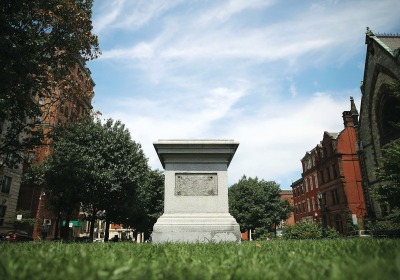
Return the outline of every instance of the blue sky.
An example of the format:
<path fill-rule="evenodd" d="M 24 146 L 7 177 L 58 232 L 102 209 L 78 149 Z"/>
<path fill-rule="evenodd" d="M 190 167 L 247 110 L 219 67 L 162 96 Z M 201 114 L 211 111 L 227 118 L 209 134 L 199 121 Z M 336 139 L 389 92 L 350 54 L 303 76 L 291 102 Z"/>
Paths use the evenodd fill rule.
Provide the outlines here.
<path fill-rule="evenodd" d="M 228 171 L 230 185 L 236 182 L 244 175 L 278 182 L 282 189 L 290 189 L 291 182 L 301 177 L 301 158 L 321 141 L 324 131 L 337 132 L 343 129 L 342 112 L 350 109 L 350 95 L 360 104 L 361 94 L 359 88 L 362 80 L 366 49 L 365 34 L 367 26 L 377 33 L 400 33 L 400 0 L 323 0 L 317 1 L 279 0 L 163 0 L 95 0 L 93 15 L 94 32 L 98 35 L 103 54 L 99 59 L 88 63 L 95 83 L 94 109 L 102 111 L 103 118 L 119 119 L 129 128 L 133 140 L 140 143 L 153 169 L 162 169 L 152 143 L 160 139 L 232 139 L 240 143 Z"/>

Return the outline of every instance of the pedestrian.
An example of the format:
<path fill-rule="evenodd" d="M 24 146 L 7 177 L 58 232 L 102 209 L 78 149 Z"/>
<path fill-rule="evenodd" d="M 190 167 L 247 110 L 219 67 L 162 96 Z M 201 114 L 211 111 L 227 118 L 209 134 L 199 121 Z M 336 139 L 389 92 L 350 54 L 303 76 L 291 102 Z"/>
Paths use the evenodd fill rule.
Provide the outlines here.
<path fill-rule="evenodd" d="M 42 232 L 41 230 L 42 239 L 45 240 L 46 240 L 47 236 L 48 236 L 49 228 L 50 221 L 46 219 L 45 220 L 42 226 Z"/>

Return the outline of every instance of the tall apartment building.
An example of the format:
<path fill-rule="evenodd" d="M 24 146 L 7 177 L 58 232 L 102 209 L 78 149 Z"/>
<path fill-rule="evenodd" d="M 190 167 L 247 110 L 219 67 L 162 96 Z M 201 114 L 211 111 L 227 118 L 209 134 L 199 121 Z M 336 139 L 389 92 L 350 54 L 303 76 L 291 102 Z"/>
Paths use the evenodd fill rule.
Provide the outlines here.
<path fill-rule="evenodd" d="M 362 96 L 358 129 L 358 141 L 360 160 L 362 169 L 363 183 L 368 211 L 370 217 L 380 217 L 384 216 L 387 209 L 384 204 L 381 205 L 371 198 L 370 191 L 380 185 L 381 183 L 376 176 L 376 170 L 379 166 L 379 159 L 382 155 L 382 149 L 387 143 L 400 139 L 400 131 L 394 128 L 392 123 L 400 123 L 400 101 L 391 95 L 391 86 L 396 80 L 400 80 L 400 34 L 374 34 L 371 30 L 367 29 L 365 41 L 367 46 L 364 73 L 363 81 L 361 87 Z"/>
<path fill-rule="evenodd" d="M 38 128 L 43 129 L 45 136 L 56 127 L 68 122 L 75 121 L 85 115 L 89 114 L 92 108 L 91 103 L 93 96 L 94 83 L 92 79 L 90 70 L 79 60 L 73 69 L 70 69 L 70 77 L 79 85 L 79 92 L 70 96 L 66 96 L 60 88 L 55 89 L 54 95 L 49 98 L 39 98 L 38 103 L 42 109 L 42 115 L 37 121 Z M 51 207 L 50 199 L 43 188 L 32 184 L 26 183 L 21 185 L 17 205 L 18 209 L 27 210 L 32 214 L 30 215 L 38 220 L 31 230 L 33 238 L 36 239 L 40 237 L 41 229 L 44 220 L 48 220 L 50 227 L 49 236 L 53 238 L 57 215 Z M 43 145 L 33 150 L 26 152 L 27 161 L 32 164 L 43 162 L 44 159 L 51 153 L 50 146 L 52 139 L 51 137 L 45 137 Z M 27 171 L 30 166 L 25 166 L 23 171 Z"/>

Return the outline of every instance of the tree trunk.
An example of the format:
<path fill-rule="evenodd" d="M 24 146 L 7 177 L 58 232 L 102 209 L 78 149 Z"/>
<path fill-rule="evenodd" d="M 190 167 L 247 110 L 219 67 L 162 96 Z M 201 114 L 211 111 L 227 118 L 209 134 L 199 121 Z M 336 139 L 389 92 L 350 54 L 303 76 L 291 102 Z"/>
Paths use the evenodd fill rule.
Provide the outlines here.
<path fill-rule="evenodd" d="M 91 222 L 90 227 L 89 237 L 90 241 L 94 242 L 93 241 L 94 229 L 96 218 L 96 212 L 95 207 L 93 207 L 92 212 Z"/>
<path fill-rule="evenodd" d="M 107 216 L 106 218 L 106 225 L 104 238 L 104 242 L 110 241 L 109 240 L 109 229 L 111 222 L 109 218 Z"/>
<path fill-rule="evenodd" d="M 65 220 L 65 222 L 64 226 L 61 227 L 61 234 L 60 234 L 62 239 L 64 240 L 62 241 L 68 241 L 69 239 L 69 226 L 70 218 L 68 215 Z"/>
<path fill-rule="evenodd" d="M 58 211 L 57 216 L 55 227 L 54 238 L 52 239 L 57 240 L 59 239 L 59 232 L 60 216 L 60 211 L 59 213 Z"/>

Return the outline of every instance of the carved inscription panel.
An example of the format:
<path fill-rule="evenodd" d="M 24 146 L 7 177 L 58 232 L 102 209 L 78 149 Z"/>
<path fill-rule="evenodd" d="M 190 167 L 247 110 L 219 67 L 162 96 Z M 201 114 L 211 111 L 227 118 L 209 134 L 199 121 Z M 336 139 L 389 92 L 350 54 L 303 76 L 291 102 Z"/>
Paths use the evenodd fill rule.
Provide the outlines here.
<path fill-rule="evenodd" d="M 175 176 L 175 195 L 180 196 L 214 196 L 218 195 L 218 179 L 216 173 L 176 173 Z"/>

